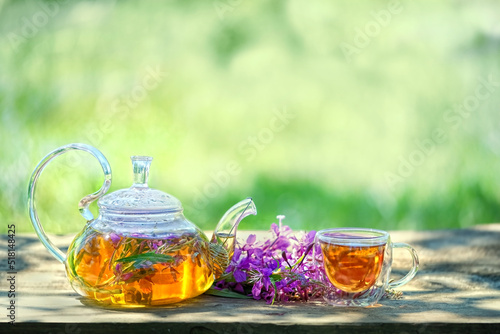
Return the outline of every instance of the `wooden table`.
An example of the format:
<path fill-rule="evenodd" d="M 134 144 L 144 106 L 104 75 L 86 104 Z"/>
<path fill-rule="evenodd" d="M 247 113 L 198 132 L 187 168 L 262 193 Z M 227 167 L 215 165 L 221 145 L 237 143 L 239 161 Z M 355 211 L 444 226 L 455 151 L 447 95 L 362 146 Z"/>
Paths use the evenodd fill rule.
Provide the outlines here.
<path fill-rule="evenodd" d="M 232 299 L 204 295 L 185 302 L 156 308 L 134 309 L 113 309 L 99 307 L 80 297 L 72 290 L 65 276 L 63 265 L 55 261 L 33 234 L 17 235 L 15 239 L 17 251 L 16 258 L 15 291 L 16 325 L 8 324 L 8 275 L 7 261 L 1 261 L 2 275 L 1 308 L 4 314 L 0 326 L 0 333 L 120 333 L 249 333 L 423 333 L 500 333 L 500 224 L 488 224 L 468 229 L 425 231 L 398 231 L 390 233 L 393 241 L 408 242 L 416 248 L 420 256 L 421 268 L 415 279 L 403 288 L 404 295 L 402 300 L 382 300 L 380 307 L 366 308 L 334 308 L 319 302 L 268 305 L 261 301 Z M 409 260 L 404 252 L 395 254 L 394 272 L 402 271 Z M 59 236 L 52 239 L 58 246 L 67 247 L 73 236 Z M 0 244 L 1 249 L 7 250 L 7 237 L 3 235 Z"/>

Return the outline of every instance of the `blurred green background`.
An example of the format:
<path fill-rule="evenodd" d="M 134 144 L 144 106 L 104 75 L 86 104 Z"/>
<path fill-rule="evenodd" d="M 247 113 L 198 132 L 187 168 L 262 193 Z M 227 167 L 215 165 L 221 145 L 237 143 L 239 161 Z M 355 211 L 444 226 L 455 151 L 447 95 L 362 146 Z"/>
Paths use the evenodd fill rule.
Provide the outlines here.
<path fill-rule="evenodd" d="M 253 196 L 260 214 L 243 221 L 241 229 L 268 229 L 278 213 L 288 216 L 284 222 L 294 229 L 316 229 L 339 226 L 363 226 L 385 229 L 417 229 L 455 228 L 500 221 L 500 113 L 500 2 L 496 1 L 257 1 L 240 0 L 188 1 L 0 1 L 0 213 L 2 233 L 8 224 L 16 224 L 17 232 L 32 232 L 26 207 L 28 179 L 39 160 L 56 147 L 77 141 L 95 146 L 108 158 L 113 170 L 112 191 L 132 185 L 130 155 L 153 155 L 150 186 L 175 195 L 184 203 L 186 216 L 204 229 L 213 229 L 225 210 L 244 197 Z M 76 209 L 79 198 L 98 189 L 103 179 L 97 162 L 87 153 L 71 152 L 53 161 L 41 176 L 37 193 L 37 205 L 42 222 L 49 233 L 79 232 L 85 222 Z"/>

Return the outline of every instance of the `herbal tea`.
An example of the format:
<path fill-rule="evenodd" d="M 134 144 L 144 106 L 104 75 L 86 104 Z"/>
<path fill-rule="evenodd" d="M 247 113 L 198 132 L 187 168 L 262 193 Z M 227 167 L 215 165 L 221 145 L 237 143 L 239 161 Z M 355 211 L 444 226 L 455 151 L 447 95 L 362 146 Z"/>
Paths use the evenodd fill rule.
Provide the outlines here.
<path fill-rule="evenodd" d="M 115 304 L 128 306 L 168 304 L 176 302 L 199 295 L 208 289 L 214 281 L 212 267 L 207 260 L 208 252 L 207 241 L 197 236 L 184 236 L 172 238 L 156 239 L 124 237 L 113 233 L 103 234 L 91 229 L 83 232 L 70 247 L 67 270 L 72 286 L 80 293 L 105 304 Z M 81 248 L 73 248 L 74 244 L 81 245 Z"/>
<path fill-rule="evenodd" d="M 385 244 L 381 245 L 338 245 L 321 241 L 320 243 L 323 256 L 325 271 L 330 281 L 336 288 L 349 293 L 356 293 L 364 291 L 370 288 L 376 281 L 380 273 L 384 258 Z"/>
<path fill-rule="evenodd" d="M 211 242 L 221 243 L 220 244 L 229 252 L 228 254 L 230 260 L 232 257 L 234 252 L 235 234 L 223 233 L 218 233 L 213 235 Z"/>

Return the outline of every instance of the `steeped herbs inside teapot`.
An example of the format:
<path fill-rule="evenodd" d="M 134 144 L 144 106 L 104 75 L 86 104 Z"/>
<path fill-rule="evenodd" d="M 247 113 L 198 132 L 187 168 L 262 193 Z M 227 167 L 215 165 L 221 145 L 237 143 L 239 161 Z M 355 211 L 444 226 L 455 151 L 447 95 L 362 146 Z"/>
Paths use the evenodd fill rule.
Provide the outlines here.
<path fill-rule="evenodd" d="M 131 188 L 119 190 L 104 196 L 111 184 L 111 170 L 108 162 L 101 152 L 91 146 L 83 144 L 70 144 L 52 151 L 36 167 L 30 180 L 28 201 L 31 220 L 40 240 L 57 260 L 65 264 L 67 275 L 74 290 L 81 295 L 105 304 L 137 307 L 169 304 L 197 296 L 209 289 L 215 279 L 220 277 L 227 267 L 234 251 L 234 244 L 238 223 L 248 215 L 257 213 L 252 199 L 246 199 L 233 206 L 220 220 L 210 241 L 198 227 L 184 217 L 181 202 L 170 194 L 147 187 L 151 157 L 132 156 L 133 182 Z M 65 254 L 51 243 L 39 222 L 34 200 L 36 183 L 44 167 L 55 157 L 70 150 L 82 150 L 90 153 L 99 160 L 105 176 L 104 183 L 100 190 L 82 199 L 79 204 L 81 214 L 88 220 L 84 228 L 75 238 Z M 98 198 L 99 215 L 95 220 L 88 208 L 89 204 Z"/>

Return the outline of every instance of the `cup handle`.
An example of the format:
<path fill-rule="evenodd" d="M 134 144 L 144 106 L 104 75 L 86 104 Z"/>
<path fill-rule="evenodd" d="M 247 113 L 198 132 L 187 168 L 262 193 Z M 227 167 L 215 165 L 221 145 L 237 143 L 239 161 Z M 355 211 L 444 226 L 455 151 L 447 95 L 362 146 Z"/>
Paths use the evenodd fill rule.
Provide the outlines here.
<path fill-rule="evenodd" d="M 408 250 L 412 257 L 413 262 L 411 270 L 403 277 L 400 279 L 396 281 L 392 282 L 388 284 L 389 288 L 397 288 L 406 284 L 413 279 L 413 278 L 416 274 L 419 268 L 419 259 L 417 253 L 413 247 L 408 244 L 404 243 L 393 243 L 392 247 L 395 248 L 403 248 L 407 250 Z"/>

